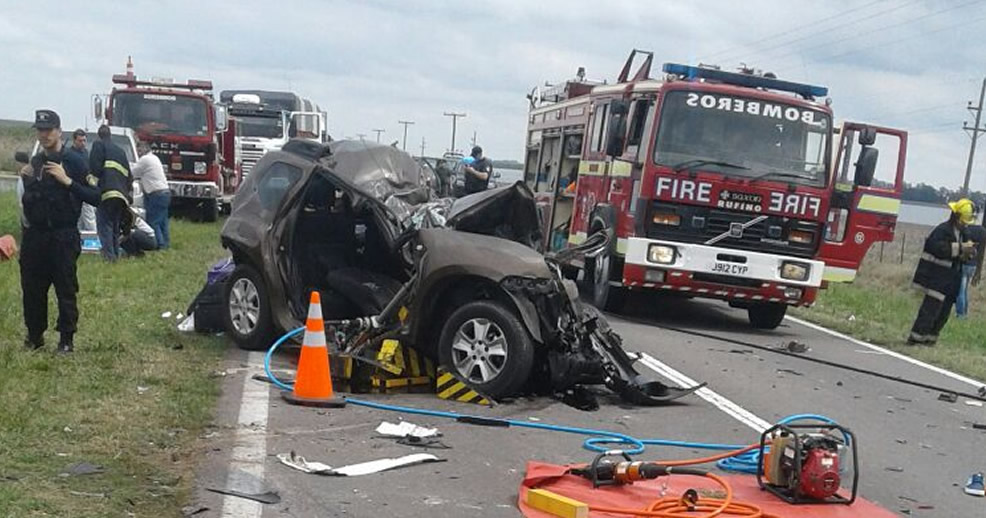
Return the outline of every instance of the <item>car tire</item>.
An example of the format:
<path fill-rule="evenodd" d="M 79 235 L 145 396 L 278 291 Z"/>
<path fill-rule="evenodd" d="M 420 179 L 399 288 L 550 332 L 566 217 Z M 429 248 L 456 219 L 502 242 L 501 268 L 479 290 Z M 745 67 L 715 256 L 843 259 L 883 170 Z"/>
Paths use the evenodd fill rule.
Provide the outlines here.
<path fill-rule="evenodd" d="M 211 223 L 217 221 L 219 217 L 219 205 L 218 200 L 207 200 L 202 202 L 201 207 L 201 218 L 203 222 Z"/>
<path fill-rule="evenodd" d="M 445 322 L 440 337 L 438 350 L 440 363 L 469 384 L 472 388 L 490 397 L 497 398 L 516 395 L 526 383 L 533 368 L 534 358 L 533 342 L 519 316 L 499 302 L 482 300 L 468 303 L 453 312 Z"/>
<path fill-rule="evenodd" d="M 236 345 L 242 349 L 252 351 L 265 350 L 271 346 L 275 334 L 266 287 L 260 275 L 251 267 L 244 265 L 238 265 L 227 281 L 224 292 L 224 301 L 223 320 L 225 329 Z"/>
<path fill-rule="evenodd" d="M 787 305 L 782 303 L 759 303 L 750 305 L 747 310 L 749 319 L 751 326 L 757 329 L 773 330 L 777 328 L 783 320 L 787 310 Z"/>

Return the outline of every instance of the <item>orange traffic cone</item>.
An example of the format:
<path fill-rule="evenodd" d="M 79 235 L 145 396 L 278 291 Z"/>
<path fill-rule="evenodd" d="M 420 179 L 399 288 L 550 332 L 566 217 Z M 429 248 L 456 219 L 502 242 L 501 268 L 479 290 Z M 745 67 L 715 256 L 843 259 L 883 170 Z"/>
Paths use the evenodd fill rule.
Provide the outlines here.
<path fill-rule="evenodd" d="M 313 291 L 311 295 L 310 304 L 303 344 L 299 360 L 296 379 L 292 392 L 282 392 L 283 399 L 292 404 L 317 407 L 343 407 L 347 404 L 343 399 L 335 398 L 333 390 L 329 364 L 329 358 L 326 340 L 319 292 Z"/>

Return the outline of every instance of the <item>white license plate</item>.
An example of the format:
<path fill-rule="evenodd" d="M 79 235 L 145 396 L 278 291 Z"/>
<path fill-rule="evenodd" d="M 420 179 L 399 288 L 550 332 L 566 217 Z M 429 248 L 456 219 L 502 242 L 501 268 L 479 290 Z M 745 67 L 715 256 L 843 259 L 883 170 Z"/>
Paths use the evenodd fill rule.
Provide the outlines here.
<path fill-rule="evenodd" d="M 712 268 L 712 272 L 715 273 L 729 275 L 744 275 L 748 272 L 749 268 L 747 265 L 723 262 L 715 262 Z"/>

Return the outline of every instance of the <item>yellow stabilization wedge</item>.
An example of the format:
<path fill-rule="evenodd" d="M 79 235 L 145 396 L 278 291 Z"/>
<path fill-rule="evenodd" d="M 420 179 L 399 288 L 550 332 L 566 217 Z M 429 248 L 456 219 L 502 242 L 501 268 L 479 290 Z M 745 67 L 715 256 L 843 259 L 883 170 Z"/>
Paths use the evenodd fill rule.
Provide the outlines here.
<path fill-rule="evenodd" d="M 543 489 L 529 489 L 526 496 L 526 503 L 533 508 L 561 518 L 589 518 L 589 508 L 587 504 Z"/>
<path fill-rule="evenodd" d="M 492 399 L 481 394 L 462 381 L 451 373 L 442 368 L 439 368 L 436 386 L 436 393 L 438 398 L 448 400 L 452 400 L 469 403 L 474 403 L 489 406 L 493 405 Z"/>

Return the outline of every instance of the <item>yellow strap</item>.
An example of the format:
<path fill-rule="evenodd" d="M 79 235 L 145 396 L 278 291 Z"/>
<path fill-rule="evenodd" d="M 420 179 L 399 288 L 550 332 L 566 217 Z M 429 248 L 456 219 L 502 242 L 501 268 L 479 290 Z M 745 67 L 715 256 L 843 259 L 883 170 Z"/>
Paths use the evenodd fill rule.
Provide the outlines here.
<path fill-rule="evenodd" d="M 111 169 L 115 170 L 121 174 L 126 177 L 129 176 L 129 172 L 127 168 L 115 161 L 111 160 L 106 160 L 103 165 L 104 169 Z"/>
<path fill-rule="evenodd" d="M 128 202 L 126 198 L 123 194 L 115 190 L 111 190 L 113 191 L 108 191 L 102 194 L 101 199 L 103 202 L 109 199 L 118 198 L 126 202 Z"/>

